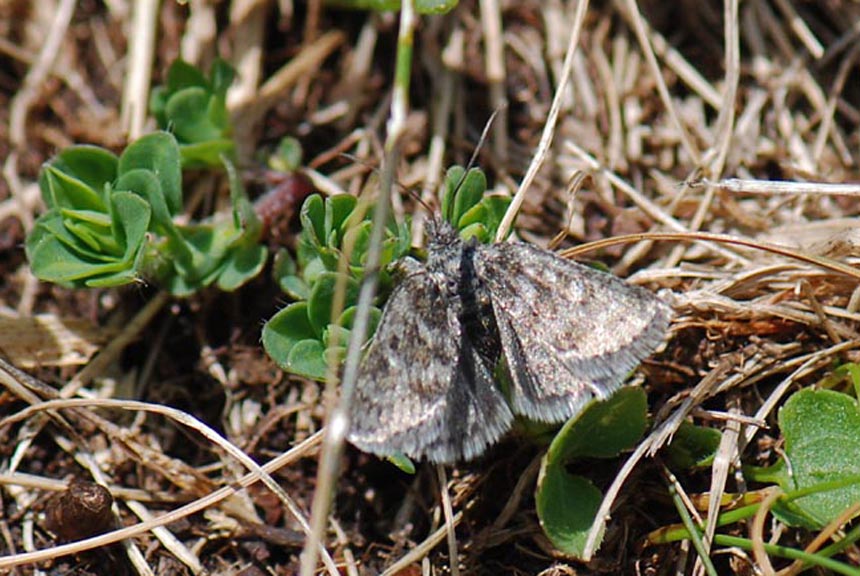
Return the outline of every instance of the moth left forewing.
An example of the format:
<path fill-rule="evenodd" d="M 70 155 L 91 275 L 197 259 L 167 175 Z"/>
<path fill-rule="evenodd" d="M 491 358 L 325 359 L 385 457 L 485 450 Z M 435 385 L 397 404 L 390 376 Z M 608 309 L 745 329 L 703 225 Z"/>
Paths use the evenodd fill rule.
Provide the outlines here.
<path fill-rule="evenodd" d="M 408 276 L 393 293 L 385 309 L 377 331 L 362 362 L 351 408 L 351 422 L 350 441 L 362 450 L 384 456 L 400 452 L 418 458 L 445 433 L 446 396 L 458 361 L 459 352 L 451 339 L 436 339 L 435 334 L 448 334 L 459 329 L 444 312 L 444 300 L 424 273 Z"/>
<path fill-rule="evenodd" d="M 606 397 L 619 387 L 627 374 L 659 345 L 665 335 L 670 315 L 669 307 L 647 290 L 630 285 L 613 276 L 561 258 L 551 253 L 526 244 L 517 243 L 482 246 L 476 272 L 489 289 L 506 359 L 512 379 L 511 401 L 515 412 L 543 421 L 560 421 L 574 414 L 593 397 Z"/>
<path fill-rule="evenodd" d="M 434 278 L 419 267 L 397 287 L 386 305 L 378 329 L 362 363 L 351 408 L 351 430 L 348 439 L 362 450 L 384 456 L 400 452 L 414 459 L 426 458 L 432 462 L 447 463 L 476 457 L 508 430 L 513 417 L 503 397 L 494 386 L 492 373 L 464 333 L 458 315 L 458 303 L 448 295 Z"/>

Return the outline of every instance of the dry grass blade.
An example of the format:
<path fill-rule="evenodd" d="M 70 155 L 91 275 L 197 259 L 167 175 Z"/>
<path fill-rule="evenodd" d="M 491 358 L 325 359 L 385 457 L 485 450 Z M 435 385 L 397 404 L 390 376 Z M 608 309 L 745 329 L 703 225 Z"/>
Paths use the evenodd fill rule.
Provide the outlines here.
<path fill-rule="evenodd" d="M 566 257 L 572 257 L 579 254 L 602 249 L 610 246 L 644 240 L 710 241 L 749 247 L 773 253 L 817 266 L 824 269 L 854 278 L 860 279 L 860 270 L 851 266 L 835 260 L 805 253 L 788 248 L 758 241 L 718 234 L 689 232 L 691 233 L 647 233 L 619 236 L 589 243 L 565 250 L 562 255 Z"/>
<path fill-rule="evenodd" d="M 510 230 L 528 191 L 529 187 L 542 165 L 549 151 L 549 147 L 555 135 L 555 129 L 566 89 L 569 81 L 574 57 L 580 38 L 580 34 L 589 2 L 584 0 L 578 3 L 568 41 L 568 46 L 563 65 L 562 72 L 555 90 L 551 107 L 537 148 L 532 156 L 531 162 L 510 205 L 507 210 L 498 229 L 496 240 L 501 241 L 506 237 Z"/>
<path fill-rule="evenodd" d="M 159 4 L 159 0 L 141 0 L 133 4 L 133 18 L 130 25 L 135 34 L 130 35 L 131 42 L 127 62 L 121 119 L 122 125 L 131 141 L 143 136 L 145 123 L 147 118 L 152 69 L 155 53 L 156 26 Z"/>

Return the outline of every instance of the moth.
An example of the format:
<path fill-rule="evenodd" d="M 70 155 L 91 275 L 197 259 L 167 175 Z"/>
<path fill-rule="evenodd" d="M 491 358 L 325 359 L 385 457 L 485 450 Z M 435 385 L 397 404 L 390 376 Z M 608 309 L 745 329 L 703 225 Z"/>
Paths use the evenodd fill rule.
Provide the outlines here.
<path fill-rule="evenodd" d="M 363 358 L 352 404 L 349 440 L 361 450 L 383 456 L 399 453 L 441 464 L 476 458 L 510 429 L 515 414 L 546 423 L 561 422 L 578 413 L 592 398 L 606 398 L 621 386 L 626 376 L 663 341 L 671 316 L 670 307 L 648 290 L 628 284 L 614 276 L 562 258 L 550 252 L 525 243 L 480 244 L 475 240 L 463 241 L 456 230 L 444 220 L 428 221 L 427 260 L 423 264 L 409 258 L 402 260 L 404 276 L 385 305 L 377 331 Z M 511 383 L 505 393 L 496 385 L 493 373 L 502 359 Z"/>

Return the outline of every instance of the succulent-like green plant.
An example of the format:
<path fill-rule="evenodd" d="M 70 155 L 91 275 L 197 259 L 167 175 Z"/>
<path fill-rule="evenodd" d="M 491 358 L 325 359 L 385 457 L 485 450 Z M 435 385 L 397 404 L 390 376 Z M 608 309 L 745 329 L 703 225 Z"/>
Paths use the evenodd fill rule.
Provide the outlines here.
<path fill-rule="evenodd" d="M 442 198 L 441 208 L 442 216 L 458 230 L 463 239 L 474 237 L 481 243 L 492 243 L 511 199 L 505 196 L 486 195 L 487 182 L 485 175 L 480 169 L 474 168 L 467 170 L 460 166 L 453 166 L 446 172 L 445 191 Z"/>
<path fill-rule="evenodd" d="M 260 272 L 268 252 L 259 244 L 260 224 L 228 159 L 221 158 L 229 174 L 233 209 L 232 217 L 216 221 L 178 225 L 173 219 L 182 212 L 182 171 L 179 146 L 172 133 L 156 132 L 143 137 L 133 143 L 118 157 L 106 150 L 95 146 L 73 146 L 64 150 L 42 168 L 39 180 L 42 196 L 48 210 L 39 217 L 26 242 L 26 251 L 34 274 L 40 279 L 68 286 L 108 287 L 144 280 L 155 282 L 176 295 L 186 295 L 213 283 L 225 290 L 232 290 Z"/>
<path fill-rule="evenodd" d="M 363 276 L 371 227 L 370 213 L 351 195 L 340 195 L 324 199 L 317 194 L 307 198 L 300 212 L 302 227 L 295 261 L 283 250 L 275 258 L 275 274 L 282 289 L 295 301 L 272 317 L 263 328 L 263 343 L 270 356 L 288 372 L 323 381 L 329 357 L 342 358 L 355 312 L 360 278 Z M 387 227 L 382 251 L 380 283 L 383 295 L 391 285 L 391 272 L 385 267 L 408 253 L 410 244 L 409 226 L 391 221 Z M 346 289 L 343 313 L 333 323 L 332 312 L 335 287 L 339 277 L 338 265 L 346 246 L 353 246 L 349 256 L 347 276 L 344 280 Z M 375 323 L 382 314 L 376 307 L 371 316 Z"/>

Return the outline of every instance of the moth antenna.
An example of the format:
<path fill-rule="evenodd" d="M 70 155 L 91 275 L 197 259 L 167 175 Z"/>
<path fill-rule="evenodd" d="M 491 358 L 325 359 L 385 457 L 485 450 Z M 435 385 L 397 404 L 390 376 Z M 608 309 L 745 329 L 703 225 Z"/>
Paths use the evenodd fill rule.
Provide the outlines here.
<path fill-rule="evenodd" d="M 480 137 L 463 173 L 454 189 L 454 193 L 458 192 L 460 188 L 463 184 L 468 173 L 476 164 L 479 153 L 488 138 L 489 132 L 496 118 L 503 107 L 501 106 L 494 110 L 486 122 Z"/>
<path fill-rule="evenodd" d="M 377 173 L 379 172 L 379 168 L 368 161 L 364 159 L 358 157 L 348 152 L 341 152 L 336 156 L 343 158 L 352 162 L 363 166 L 369 171 Z"/>
<path fill-rule="evenodd" d="M 476 165 L 477 159 L 479 153 L 488 138 L 489 132 L 493 124 L 499 113 L 503 109 L 503 105 L 494 110 L 486 122 L 478 142 L 466 167 L 466 172 L 467 172 Z"/>
<path fill-rule="evenodd" d="M 467 164 L 464 172 L 454 189 L 455 194 L 463 184 L 468 173 L 477 163 L 477 159 L 480 152 L 488 138 L 489 132 L 499 113 L 504 108 L 500 106 L 493 111 L 485 124 L 480 137 Z M 408 194 L 430 214 L 434 212 L 433 208 L 424 201 L 417 192 L 397 182 L 394 183 Z M 340 156 L 362 165 L 374 172 L 378 172 L 379 169 L 363 159 L 357 157 L 347 152 L 340 152 Z"/>

